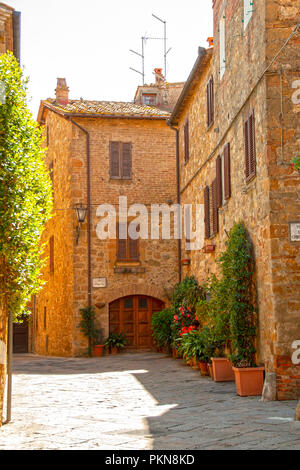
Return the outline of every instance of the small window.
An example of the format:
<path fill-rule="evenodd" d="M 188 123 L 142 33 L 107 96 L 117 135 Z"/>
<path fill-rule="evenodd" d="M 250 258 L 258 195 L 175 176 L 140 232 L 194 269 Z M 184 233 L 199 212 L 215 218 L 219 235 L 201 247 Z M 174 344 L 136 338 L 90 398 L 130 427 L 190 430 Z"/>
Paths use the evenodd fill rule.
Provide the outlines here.
<path fill-rule="evenodd" d="M 251 18 L 253 12 L 253 8 L 254 0 L 244 0 L 244 17 L 243 21 L 244 25 L 244 30 L 246 30 L 248 24 Z"/>
<path fill-rule="evenodd" d="M 130 237 L 128 233 L 128 225 L 122 224 L 118 224 L 118 228 L 117 251 L 117 261 L 139 261 L 139 239 L 135 240 Z M 127 238 L 124 238 L 124 230 L 127 234 Z"/>
<path fill-rule="evenodd" d="M 157 95 L 155 94 L 143 94 L 142 96 L 143 100 L 143 104 L 146 105 L 152 106 L 156 106 L 157 100 Z"/>
<path fill-rule="evenodd" d="M 131 297 L 124 299 L 124 309 L 133 309 L 133 298 Z"/>
<path fill-rule="evenodd" d="M 225 72 L 226 68 L 226 29 L 225 16 L 223 13 L 220 21 L 219 24 L 219 39 L 220 59 L 220 78 L 222 78 Z"/>
<path fill-rule="evenodd" d="M 139 301 L 139 309 L 143 310 L 147 310 L 148 307 L 148 303 L 146 298 L 140 298 Z"/>
<path fill-rule="evenodd" d="M 110 142 L 110 177 L 113 179 L 131 179 L 132 175 L 132 143 L 114 142 Z"/>
<path fill-rule="evenodd" d="M 245 172 L 246 182 L 250 181 L 256 174 L 256 150 L 255 127 L 255 122 L 254 111 L 249 115 L 249 116 L 244 123 L 244 135 L 245 157 Z"/>
<path fill-rule="evenodd" d="M 187 120 L 184 127 L 184 158 L 185 162 L 188 162 L 189 158 L 189 121 Z"/>

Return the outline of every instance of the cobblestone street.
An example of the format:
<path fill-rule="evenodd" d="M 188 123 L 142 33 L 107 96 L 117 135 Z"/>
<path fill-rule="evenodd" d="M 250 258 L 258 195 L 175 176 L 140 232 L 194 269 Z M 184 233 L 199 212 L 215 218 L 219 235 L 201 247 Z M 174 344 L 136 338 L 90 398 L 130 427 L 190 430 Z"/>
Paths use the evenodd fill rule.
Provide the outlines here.
<path fill-rule="evenodd" d="M 156 450 L 253 449 L 300 449 L 300 422 L 293 422 L 296 402 L 260 402 L 258 397 L 244 398 L 236 396 L 234 383 L 213 383 L 210 378 L 201 377 L 199 372 L 184 365 L 181 360 L 175 360 L 161 354 L 146 352 L 142 353 L 127 353 L 95 359 L 75 359 L 47 358 L 29 355 L 14 356 L 13 399 L 12 423 L 0 429 L 0 449 L 55 449 Z"/>

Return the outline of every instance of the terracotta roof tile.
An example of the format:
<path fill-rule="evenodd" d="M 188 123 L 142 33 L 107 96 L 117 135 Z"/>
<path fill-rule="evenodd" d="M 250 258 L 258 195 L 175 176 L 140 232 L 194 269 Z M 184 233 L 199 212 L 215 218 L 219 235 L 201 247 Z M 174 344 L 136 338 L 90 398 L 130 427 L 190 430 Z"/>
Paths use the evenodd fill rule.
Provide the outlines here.
<path fill-rule="evenodd" d="M 128 102 L 97 101 L 81 100 L 69 100 L 69 103 L 65 105 L 59 104 L 53 99 L 48 99 L 43 102 L 47 105 L 47 103 L 59 111 L 72 114 L 91 114 L 125 116 L 152 117 L 168 118 L 171 114 L 154 107 L 144 105 L 140 105 Z"/>

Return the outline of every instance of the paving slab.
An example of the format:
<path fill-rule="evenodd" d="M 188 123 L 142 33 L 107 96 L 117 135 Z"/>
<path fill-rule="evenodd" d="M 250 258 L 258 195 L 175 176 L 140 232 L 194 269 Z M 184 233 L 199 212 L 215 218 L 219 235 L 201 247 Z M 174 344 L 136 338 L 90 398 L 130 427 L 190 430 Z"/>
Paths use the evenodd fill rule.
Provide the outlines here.
<path fill-rule="evenodd" d="M 53 358 L 30 355 L 14 355 L 13 394 L 12 422 L 0 428 L 0 450 L 43 450 L 48 449 L 71 450 L 176 450 L 287 449 L 300 450 L 300 423 L 293 420 L 297 402 L 261 402 L 258 397 L 241 398 L 236 395 L 234 383 L 215 383 L 209 378 L 200 376 L 200 372 L 185 366 L 181 360 L 175 360 L 165 355 L 151 352 L 127 352 L 114 356 L 105 356 L 101 358 Z"/>

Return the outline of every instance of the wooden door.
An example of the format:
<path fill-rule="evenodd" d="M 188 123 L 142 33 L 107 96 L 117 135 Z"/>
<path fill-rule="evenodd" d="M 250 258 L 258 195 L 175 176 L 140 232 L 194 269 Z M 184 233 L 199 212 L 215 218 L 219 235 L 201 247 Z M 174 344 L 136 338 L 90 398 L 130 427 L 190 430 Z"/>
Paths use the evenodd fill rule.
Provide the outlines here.
<path fill-rule="evenodd" d="M 147 349 L 152 347 L 152 339 L 151 320 L 153 313 L 162 310 L 164 307 L 164 303 L 160 300 L 145 296 L 131 296 L 129 297 L 122 298 L 110 304 L 109 316 L 110 332 L 118 333 L 123 332 L 125 333 L 128 341 L 129 342 L 128 347 L 138 349 Z"/>
<path fill-rule="evenodd" d="M 13 353 L 28 353 L 28 322 L 25 318 L 22 324 L 13 324 Z"/>

